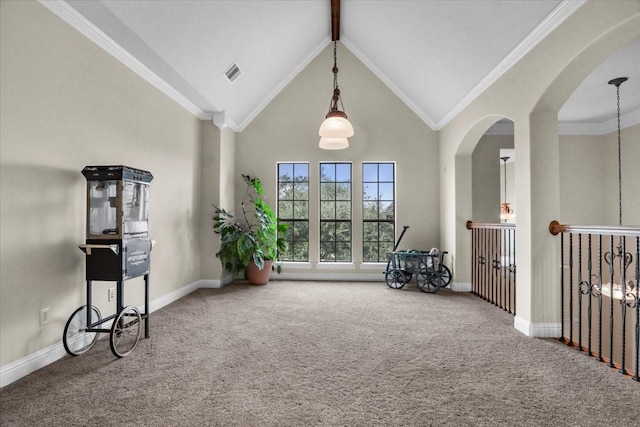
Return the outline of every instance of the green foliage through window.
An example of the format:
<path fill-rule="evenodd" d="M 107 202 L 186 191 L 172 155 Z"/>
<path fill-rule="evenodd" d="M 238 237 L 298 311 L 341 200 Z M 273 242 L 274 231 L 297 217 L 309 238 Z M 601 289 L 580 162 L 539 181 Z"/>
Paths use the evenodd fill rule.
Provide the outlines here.
<path fill-rule="evenodd" d="M 395 178 L 394 163 L 363 163 L 363 262 L 382 262 L 388 259 L 387 253 L 393 250 L 395 239 Z"/>
<path fill-rule="evenodd" d="M 278 163 L 278 216 L 281 223 L 289 225 L 285 238 L 287 249 L 279 254 L 279 261 L 309 261 L 309 163 Z"/>
<path fill-rule="evenodd" d="M 320 262 L 352 262 L 352 163 L 320 163 Z"/>

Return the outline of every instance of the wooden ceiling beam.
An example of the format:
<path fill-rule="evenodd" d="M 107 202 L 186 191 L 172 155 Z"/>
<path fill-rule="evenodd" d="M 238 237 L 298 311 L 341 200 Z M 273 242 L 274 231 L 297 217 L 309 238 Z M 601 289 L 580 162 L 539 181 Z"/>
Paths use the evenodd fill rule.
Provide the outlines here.
<path fill-rule="evenodd" d="M 340 0 L 331 0 L 331 13 L 332 35 L 332 41 L 336 41 L 340 39 Z"/>

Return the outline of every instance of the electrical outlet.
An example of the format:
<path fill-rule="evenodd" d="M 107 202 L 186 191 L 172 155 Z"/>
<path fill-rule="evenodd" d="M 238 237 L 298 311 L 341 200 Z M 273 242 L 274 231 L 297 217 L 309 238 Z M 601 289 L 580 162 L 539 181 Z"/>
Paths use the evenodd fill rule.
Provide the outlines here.
<path fill-rule="evenodd" d="M 115 289 L 116 288 L 112 287 L 108 289 L 108 300 L 109 302 L 114 300 L 115 298 Z"/>
<path fill-rule="evenodd" d="M 49 323 L 49 309 L 47 306 L 46 308 L 42 308 L 40 311 L 40 326 L 43 326 Z"/>

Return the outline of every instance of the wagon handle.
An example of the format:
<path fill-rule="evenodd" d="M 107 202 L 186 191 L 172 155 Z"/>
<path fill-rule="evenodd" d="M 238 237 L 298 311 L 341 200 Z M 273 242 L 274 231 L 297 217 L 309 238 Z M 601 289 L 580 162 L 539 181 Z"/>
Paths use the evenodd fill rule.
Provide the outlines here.
<path fill-rule="evenodd" d="M 395 245 L 394 246 L 393 251 L 396 251 L 406 231 L 406 230 L 410 227 L 406 225 L 402 227 L 404 228 L 403 229 Z"/>

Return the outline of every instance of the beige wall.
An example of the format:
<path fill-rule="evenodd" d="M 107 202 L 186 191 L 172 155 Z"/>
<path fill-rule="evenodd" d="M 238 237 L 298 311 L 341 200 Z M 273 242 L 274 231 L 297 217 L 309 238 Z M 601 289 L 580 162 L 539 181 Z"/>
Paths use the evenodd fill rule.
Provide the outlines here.
<path fill-rule="evenodd" d="M 150 236 L 158 241 L 152 255 L 151 296 L 152 300 L 198 280 L 200 271 L 197 200 L 200 196 L 200 121 L 168 98 L 42 6 L 36 2 L 1 1 L 0 6 L 1 23 L 0 114 L 0 203 L 1 209 L 0 242 L 0 367 L 53 344 L 60 344 L 64 325 L 73 310 L 85 302 L 84 256 L 76 246 L 85 240 L 85 180 L 79 172 L 86 164 L 124 164 L 152 171 L 155 177 L 150 186 Z M 127 304 L 141 304 L 141 278 L 127 282 Z M 107 304 L 105 283 L 94 286 L 96 303 L 105 314 L 115 309 Z M 39 309 L 49 306 L 50 324 L 39 327 Z"/>
<path fill-rule="evenodd" d="M 199 200 L 198 208 L 200 219 L 200 242 L 201 270 L 199 278 L 207 280 L 219 280 L 222 276 L 222 268 L 215 255 L 218 249 L 219 241 L 212 228 L 212 219 L 214 212 L 213 204 L 220 205 L 221 189 L 218 184 L 221 180 L 220 173 L 220 165 L 222 157 L 220 131 L 211 121 L 201 121 L 201 136 L 202 140 L 200 156 L 201 170 L 201 193 Z"/>
<path fill-rule="evenodd" d="M 479 141 L 472 154 L 472 170 L 473 214 L 472 218 L 474 222 L 499 223 L 501 196 L 504 191 L 504 184 L 502 176 L 503 167 L 500 158 L 500 149 L 513 149 L 513 135 L 484 135 Z M 512 196 L 515 183 L 513 172 L 513 163 L 509 163 L 508 167 L 507 200 L 513 202 Z"/>
<path fill-rule="evenodd" d="M 332 90 L 332 44 L 324 49 L 256 118 L 243 132 L 237 135 L 236 184 L 240 191 L 240 173 L 256 175 L 263 181 L 268 199 L 276 205 L 276 161 L 309 161 L 311 181 L 310 199 L 310 267 L 296 272 L 313 273 L 318 259 L 318 163 L 322 161 L 353 161 L 353 210 L 354 238 L 353 257 L 356 267 L 343 273 L 356 272 L 362 258 L 361 239 L 362 200 L 361 177 L 361 161 L 396 161 L 396 173 L 397 229 L 401 230 L 403 224 L 410 226 L 402 242 L 402 248 L 429 248 L 439 245 L 439 212 L 438 157 L 437 134 L 427 126 L 375 76 L 342 45 L 338 44 L 339 83 L 346 112 L 355 129 L 355 136 L 350 139 L 350 147 L 344 150 L 330 151 L 318 149 L 318 129 L 327 112 Z M 377 268 L 370 273 L 382 279 L 381 270 Z"/>
<path fill-rule="evenodd" d="M 604 135 L 560 135 L 559 140 L 560 170 L 560 215 L 558 219 L 562 224 L 587 225 L 618 225 L 618 178 L 617 131 Z M 473 220 L 477 222 L 498 222 L 498 204 L 503 191 L 502 164 L 498 159 L 500 148 L 513 148 L 513 136 L 483 135 L 473 152 Z M 622 130 L 622 157 L 623 225 L 640 225 L 640 192 L 636 190 L 640 184 L 640 169 L 636 165 L 640 156 L 640 144 L 635 143 L 640 139 L 640 124 Z M 510 162 L 507 166 L 508 180 L 508 200 L 512 202 L 517 186 L 514 174 L 514 164 Z"/>
<path fill-rule="evenodd" d="M 640 125 L 622 129 L 621 137 L 622 205 L 622 225 L 640 225 Z M 618 225 L 619 221 L 618 196 L 618 168 L 617 131 L 606 135 L 602 138 L 603 150 L 607 153 L 605 166 L 606 188 L 602 191 L 609 196 L 606 202 L 605 225 Z"/>

